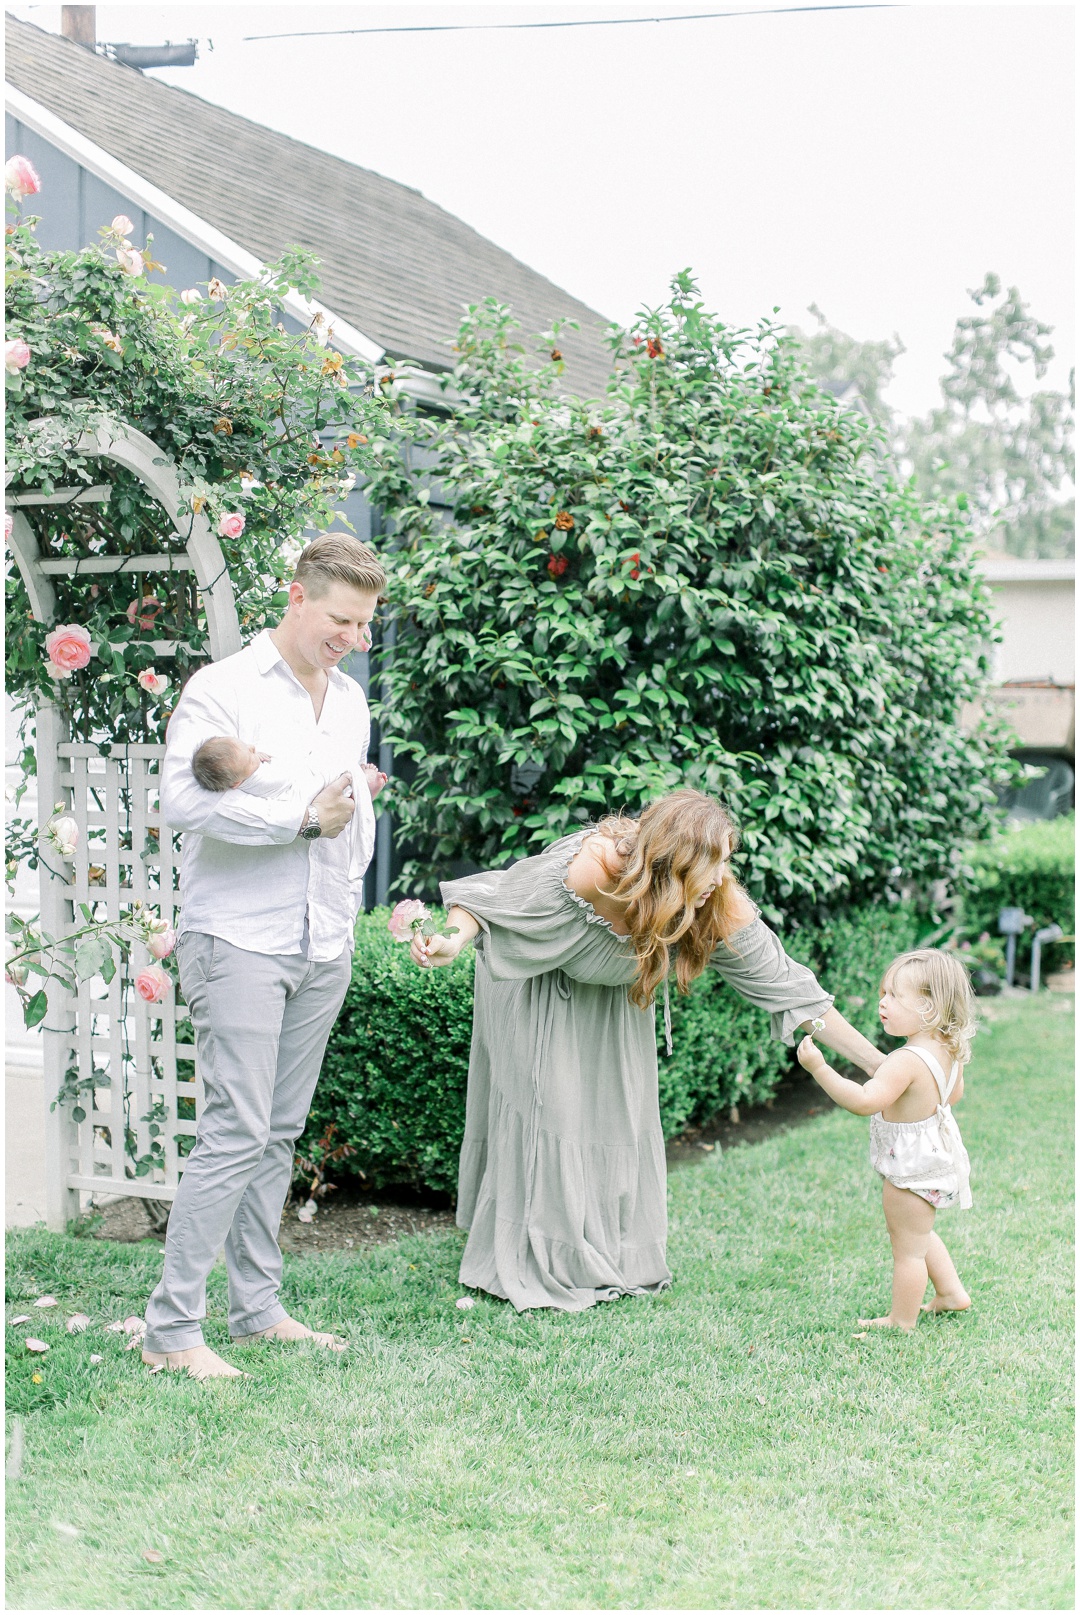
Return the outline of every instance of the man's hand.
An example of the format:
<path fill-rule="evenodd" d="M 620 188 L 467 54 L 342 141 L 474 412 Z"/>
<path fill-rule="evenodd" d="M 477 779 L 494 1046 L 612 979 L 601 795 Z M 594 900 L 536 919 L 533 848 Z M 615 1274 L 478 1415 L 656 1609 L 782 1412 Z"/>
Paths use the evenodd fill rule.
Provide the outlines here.
<path fill-rule="evenodd" d="M 321 836 L 325 838 L 336 838 L 349 823 L 355 811 L 355 803 L 351 796 L 352 778 L 350 772 L 345 772 L 329 784 L 313 799 L 312 806 L 318 814 Z"/>
<path fill-rule="evenodd" d="M 797 1057 L 800 1064 L 814 1077 L 827 1066 L 827 1062 L 811 1036 L 806 1036 L 797 1048 Z"/>

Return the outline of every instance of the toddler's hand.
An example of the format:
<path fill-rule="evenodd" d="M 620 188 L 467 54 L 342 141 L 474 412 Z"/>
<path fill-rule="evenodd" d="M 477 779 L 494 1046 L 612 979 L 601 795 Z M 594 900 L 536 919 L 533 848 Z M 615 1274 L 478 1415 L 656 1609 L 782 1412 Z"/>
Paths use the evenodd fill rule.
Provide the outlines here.
<path fill-rule="evenodd" d="M 816 1076 L 818 1072 L 825 1068 L 827 1062 L 821 1052 L 814 1043 L 812 1036 L 806 1036 L 797 1048 L 797 1057 L 801 1065 L 812 1075 Z"/>
<path fill-rule="evenodd" d="M 362 771 L 368 786 L 370 794 L 373 800 L 379 795 L 388 782 L 388 777 L 386 773 L 379 770 L 374 764 L 368 763 L 362 765 Z"/>

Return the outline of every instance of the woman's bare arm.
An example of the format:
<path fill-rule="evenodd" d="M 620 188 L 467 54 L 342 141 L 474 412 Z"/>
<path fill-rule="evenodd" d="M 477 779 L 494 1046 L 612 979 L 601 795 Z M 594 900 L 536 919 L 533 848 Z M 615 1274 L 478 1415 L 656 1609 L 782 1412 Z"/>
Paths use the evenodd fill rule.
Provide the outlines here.
<path fill-rule="evenodd" d="M 453 905 L 447 913 L 447 929 L 456 927 L 457 935 L 435 935 L 429 938 L 414 934 L 410 950 L 413 961 L 420 966 L 441 966 L 450 964 L 467 944 L 473 940 L 481 929 L 479 921 L 464 909 Z"/>

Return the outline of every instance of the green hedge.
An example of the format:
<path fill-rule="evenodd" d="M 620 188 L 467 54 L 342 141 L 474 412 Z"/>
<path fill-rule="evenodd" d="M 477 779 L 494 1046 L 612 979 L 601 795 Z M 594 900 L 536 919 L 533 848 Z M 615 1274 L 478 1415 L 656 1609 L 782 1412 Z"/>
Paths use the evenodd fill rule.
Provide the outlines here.
<path fill-rule="evenodd" d="M 969 856 L 969 875 L 959 911 L 964 934 L 974 941 L 983 930 L 998 936 L 998 914 L 1004 906 L 1019 906 L 1036 921 L 1019 940 L 1018 959 L 1024 964 L 1030 959 L 1030 940 L 1034 930 L 1057 922 L 1068 937 L 1075 936 L 1075 818 L 1071 815 L 1010 828 L 994 841 L 974 847 Z M 1044 969 L 1059 968 L 1075 955 L 1072 942 L 1046 950 Z"/>
<path fill-rule="evenodd" d="M 352 982 L 328 1049 L 300 1154 L 308 1153 L 330 1123 L 337 1124 L 333 1142 L 351 1144 L 357 1152 L 334 1168 L 333 1176 L 358 1172 L 372 1186 L 403 1183 L 454 1193 L 463 1124 L 472 1017 L 473 950 L 468 948 L 453 966 L 422 973 L 410 963 L 407 947 L 393 942 L 386 931 L 387 909 L 359 917 Z M 771 1095 L 792 1063 L 792 1052 L 769 1038 L 767 1016 L 749 1007 L 712 972 L 707 972 L 687 998 L 672 997 L 674 1055 L 660 1058 L 660 1109 L 666 1137 L 735 1103 L 759 1104 Z M 877 992 L 882 969 L 894 955 L 915 944 L 917 920 L 911 911 L 876 906 L 823 925 L 802 928 L 785 938 L 791 953 L 815 969 L 843 1012 L 870 1037 L 877 1031 Z"/>

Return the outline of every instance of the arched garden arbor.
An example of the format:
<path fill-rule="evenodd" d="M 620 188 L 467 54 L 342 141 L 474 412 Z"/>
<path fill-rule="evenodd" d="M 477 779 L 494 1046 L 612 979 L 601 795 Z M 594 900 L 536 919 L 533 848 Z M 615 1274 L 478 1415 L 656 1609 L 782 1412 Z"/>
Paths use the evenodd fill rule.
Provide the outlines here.
<path fill-rule="evenodd" d="M 46 1106 L 46 1215 L 49 1228 L 62 1230 L 88 1192 L 172 1199 L 194 1133 L 203 1090 L 185 1009 L 172 986 L 162 1002 L 144 1002 L 134 989 L 134 977 L 150 956 L 138 943 L 114 974 L 82 980 L 74 992 L 55 979 L 49 985 L 49 1010 L 43 1023 Z M 98 920 L 119 921 L 123 910 L 138 902 L 155 909 L 172 926 L 178 899 L 178 840 L 161 821 L 158 793 L 161 744 L 73 742 L 62 702 L 40 694 L 35 697 L 38 811 L 42 831 L 60 803 L 80 831 L 73 856 L 57 869 L 55 854 L 39 864 L 41 922 L 54 937 L 71 931 L 82 905 Z M 194 510 L 173 462 L 146 435 L 116 420 L 104 420 L 72 442 L 72 451 L 109 469 L 124 468 L 173 523 L 175 547 L 153 553 L 48 554 L 28 514 L 36 506 L 76 506 L 109 501 L 111 483 L 8 495 L 13 520 L 9 541 L 36 621 L 54 626 L 57 612 L 56 577 L 133 573 L 139 595 L 155 573 L 193 573 L 212 659 L 239 651 L 243 642 L 227 562 L 204 514 Z M 71 430 L 58 418 L 40 418 L 28 428 L 44 442 L 62 440 Z M 155 659 L 175 655 L 174 641 L 154 640 Z"/>

